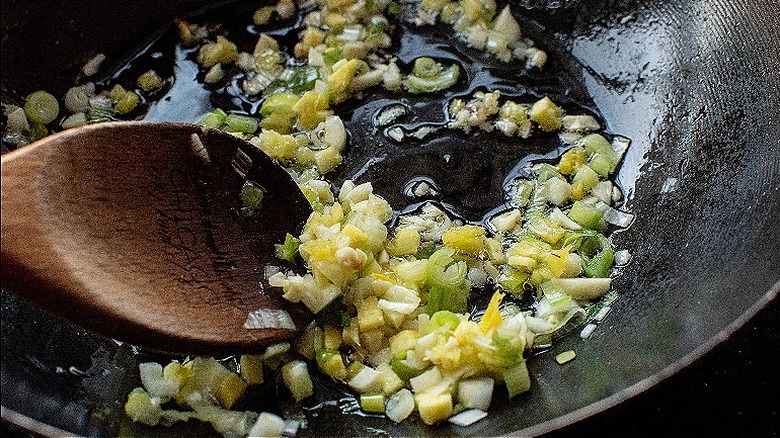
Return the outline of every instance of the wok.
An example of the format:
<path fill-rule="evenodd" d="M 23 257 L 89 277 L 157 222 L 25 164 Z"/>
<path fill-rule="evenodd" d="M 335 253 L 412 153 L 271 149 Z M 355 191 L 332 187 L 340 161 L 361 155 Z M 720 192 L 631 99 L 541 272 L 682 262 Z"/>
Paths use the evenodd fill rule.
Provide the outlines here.
<path fill-rule="evenodd" d="M 730 348 L 730 335 L 764 307 L 760 321 L 776 328 L 780 265 L 780 71 L 780 11 L 776 0 L 645 2 L 626 1 L 518 0 L 527 33 L 557 58 L 599 111 L 610 131 L 633 139 L 617 179 L 626 193 L 626 207 L 638 217 L 629 230 L 612 236 L 616 247 L 630 250 L 633 260 L 614 283 L 621 295 L 607 319 L 586 341 L 574 335 L 562 338 L 551 353 L 529 360 L 533 389 L 511 401 L 494 400 L 489 419 L 465 428 L 427 428 L 412 420 L 396 426 L 382 419 L 340 414 L 336 408 L 322 408 L 302 435 L 368 435 L 386 431 L 393 435 L 482 436 L 505 434 L 534 435 L 554 430 L 623 402 L 683 369 L 712 349 Z M 137 384 L 135 350 L 56 318 L 2 290 L 2 421 L 42 435 L 108 436 L 151 433 L 118 415 L 128 391 Z M 24 2 L 2 1 L 2 100 L 11 101 L 41 87 L 62 96 L 85 61 L 98 52 L 107 54 L 110 65 L 119 66 L 172 18 L 208 6 L 199 0 L 102 2 L 53 1 Z M 739 338 L 777 351 L 777 332 L 765 327 L 761 339 L 741 331 Z M 562 367 L 550 359 L 553 353 L 575 349 L 578 359 Z M 391 178 L 382 179 L 377 191 L 391 200 L 397 190 Z M 204 432 L 196 423 L 168 431 L 184 435 Z M 466 185 L 491 168 L 481 167 L 461 178 Z M 777 387 L 776 377 L 768 373 L 755 383 Z M 402 166 L 391 162 L 379 173 L 391 175 Z"/>

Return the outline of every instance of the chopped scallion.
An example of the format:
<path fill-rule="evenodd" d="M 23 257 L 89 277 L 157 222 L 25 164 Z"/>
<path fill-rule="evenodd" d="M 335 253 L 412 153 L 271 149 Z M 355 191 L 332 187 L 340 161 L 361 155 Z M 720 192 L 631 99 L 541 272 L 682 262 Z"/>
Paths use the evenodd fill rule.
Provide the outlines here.
<path fill-rule="evenodd" d="M 59 113 L 59 104 L 56 98 L 51 94 L 43 90 L 39 90 L 28 95 L 24 107 L 24 111 L 30 122 L 46 125 L 50 123 L 56 118 Z"/>
<path fill-rule="evenodd" d="M 558 354 L 555 358 L 556 362 L 561 365 L 571 361 L 575 359 L 576 355 L 575 351 L 571 350 L 569 350 Z"/>

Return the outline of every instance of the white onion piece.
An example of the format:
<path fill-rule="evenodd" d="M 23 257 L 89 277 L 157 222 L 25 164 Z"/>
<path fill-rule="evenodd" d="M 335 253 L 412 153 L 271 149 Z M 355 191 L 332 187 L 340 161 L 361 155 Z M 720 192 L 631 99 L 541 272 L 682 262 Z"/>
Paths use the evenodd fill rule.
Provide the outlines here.
<path fill-rule="evenodd" d="M 163 367 L 159 363 L 153 362 L 139 363 L 139 371 L 142 384 L 151 397 L 164 398 L 175 396 L 179 391 L 179 386 L 178 382 L 170 379 L 163 378 Z"/>
<path fill-rule="evenodd" d="M 262 412 L 253 426 L 248 435 L 248 438 L 263 437 L 281 437 L 285 430 L 285 420 L 278 416 L 267 412 Z"/>
<path fill-rule="evenodd" d="M 467 379 L 460 381 L 458 385 L 458 398 L 463 406 L 468 409 L 477 409 L 483 411 L 487 411 L 491 403 L 495 380 L 489 377 L 482 377 Z"/>
<path fill-rule="evenodd" d="M 463 427 L 471 425 L 483 419 L 487 416 L 487 412 L 482 411 L 478 409 L 473 409 L 464 411 L 449 418 L 448 421 L 453 424 Z"/>
<path fill-rule="evenodd" d="M 588 324 L 581 330 L 580 335 L 581 339 L 586 339 L 591 336 L 594 331 L 596 330 L 597 326 L 596 324 Z"/>
<path fill-rule="evenodd" d="M 599 200 L 595 206 L 595 207 L 602 212 L 602 218 L 608 223 L 624 228 L 630 226 L 634 219 L 634 215 L 630 213 L 620 211 Z"/>
<path fill-rule="evenodd" d="M 415 407 L 414 398 L 410 390 L 404 388 L 391 396 L 386 402 L 385 413 L 392 421 L 399 423 L 408 417 L 413 411 Z"/>
<path fill-rule="evenodd" d="M 630 141 L 628 138 L 617 136 L 615 136 L 612 141 L 612 148 L 616 155 L 619 161 L 623 156 L 627 150 L 630 145 Z"/>
<path fill-rule="evenodd" d="M 628 250 L 619 250 L 614 252 L 614 261 L 617 266 L 624 266 L 628 264 L 631 260 L 632 256 Z"/>
<path fill-rule="evenodd" d="M 289 313 L 281 309 L 270 309 L 264 308 L 250 312 L 243 326 L 246 329 L 264 329 L 268 328 L 273 329 L 295 329 L 296 327 Z"/>

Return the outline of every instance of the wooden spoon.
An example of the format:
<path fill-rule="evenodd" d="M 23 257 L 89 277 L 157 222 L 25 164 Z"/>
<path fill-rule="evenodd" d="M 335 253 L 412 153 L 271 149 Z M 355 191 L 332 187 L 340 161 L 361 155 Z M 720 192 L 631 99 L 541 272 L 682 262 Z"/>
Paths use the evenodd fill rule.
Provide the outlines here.
<path fill-rule="evenodd" d="M 255 147 L 231 135 L 191 125 L 147 122 L 117 122 L 86 126 L 53 135 L 2 156 L 2 246 L 0 268 L 2 286 L 85 327 L 126 342 L 164 352 L 214 354 L 250 352 L 294 336 L 312 318 L 306 311 L 283 300 L 280 292 L 269 287 L 265 281 L 266 270 L 285 266 L 274 254 L 274 244 L 283 242 L 287 232 L 297 233 L 312 210 L 297 186 L 286 171 Z M 264 194 L 259 209 L 241 200 L 257 193 L 259 187 Z M 260 310 L 260 319 L 256 322 L 261 328 L 245 329 L 248 313 Z M 202 151 L 197 139 L 206 147 Z"/>

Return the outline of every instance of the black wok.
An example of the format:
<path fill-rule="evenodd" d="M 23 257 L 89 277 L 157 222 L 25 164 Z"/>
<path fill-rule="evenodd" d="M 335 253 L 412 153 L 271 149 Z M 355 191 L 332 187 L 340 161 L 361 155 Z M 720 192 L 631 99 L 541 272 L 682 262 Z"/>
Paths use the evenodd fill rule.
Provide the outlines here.
<path fill-rule="evenodd" d="M 621 403 L 683 369 L 712 349 L 734 349 L 730 335 L 761 311 L 760 322 L 776 329 L 780 266 L 780 10 L 777 0 L 642 2 L 626 1 L 522 0 L 519 10 L 529 21 L 527 31 L 565 67 L 591 97 L 611 131 L 633 139 L 618 179 L 627 195 L 626 205 L 638 218 L 628 231 L 612 236 L 617 247 L 628 249 L 635 258 L 614 284 L 621 295 L 604 324 L 587 340 L 568 335 L 547 355 L 531 359 L 529 366 L 533 382 L 531 391 L 511 401 L 494 401 L 489 419 L 467 428 L 427 428 L 411 420 L 396 426 L 382 419 L 340 415 L 335 409 L 322 409 L 303 435 L 367 435 L 383 429 L 393 435 L 480 436 L 506 434 L 535 435 L 562 427 Z M 150 433 L 117 415 L 129 390 L 136 384 L 134 351 L 54 317 L 2 290 L 2 421 L 44 435 L 77 434 L 91 436 Z M 62 96 L 84 62 L 97 52 L 107 53 L 109 63 L 117 66 L 175 16 L 203 7 L 206 2 L 193 0 L 105 2 L 49 1 L 30 2 L 2 1 L 2 87 L 4 101 L 10 101 L 42 87 Z M 761 338 L 741 330 L 738 338 L 759 350 L 778 351 L 777 331 L 763 328 Z M 577 359 L 563 368 L 551 360 L 552 353 L 569 349 L 577 350 Z M 750 383 L 777 389 L 776 373 L 768 373 Z M 391 180 L 377 190 L 391 200 L 395 191 Z M 399 166 L 389 162 L 383 172 L 391 175 Z M 777 409 L 766 422 L 777 425 Z M 715 352 L 707 357 L 737 358 Z M 189 434 L 205 430 L 190 424 Z"/>

